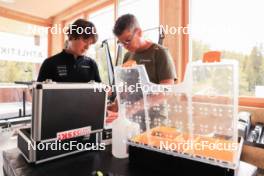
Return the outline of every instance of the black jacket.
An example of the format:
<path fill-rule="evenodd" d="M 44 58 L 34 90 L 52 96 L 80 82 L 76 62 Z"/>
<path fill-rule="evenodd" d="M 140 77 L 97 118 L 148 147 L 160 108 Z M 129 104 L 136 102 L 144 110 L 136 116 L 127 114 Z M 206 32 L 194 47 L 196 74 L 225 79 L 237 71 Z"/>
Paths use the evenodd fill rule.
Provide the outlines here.
<path fill-rule="evenodd" d="M 92 80 L 96 81 L 97 82 L 101 82 L 101 80 L 96 62 L 92 59 L 88 57 L 84 56 L 79 56 L 76 60 L 73 55 L 68 53 L 63 50 L 62 52 L 55 55 L 51 57 L 46 59 L 41 66 L 37 81 L 40 82 L 44 81 L 47 79 L 51 79 L 52 81 L 59 82 L 88 82 Z"/>

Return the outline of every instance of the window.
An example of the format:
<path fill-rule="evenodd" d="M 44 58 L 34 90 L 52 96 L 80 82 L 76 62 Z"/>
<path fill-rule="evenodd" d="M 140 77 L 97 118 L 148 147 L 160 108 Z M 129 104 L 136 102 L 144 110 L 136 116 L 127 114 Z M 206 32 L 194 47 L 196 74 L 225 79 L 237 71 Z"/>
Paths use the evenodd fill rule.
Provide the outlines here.
<path fill-rule="evenodd" d="M 159 25 L 159 0 L 119 0 L 118 9 L 118 16 L 121 16 L 128 13 L 135 15 L 138 20 L 140 25 L 144 32 L 144 37 L 153 41 L 154 42 L 158 42 L 159 33 L 158 29 Z M 152 10 L 149 10 L 146 12 L 147 8 Z"/>
<path fill-rule="evenodd" d="M 115 13 L 114 2 L 113 4 L 105 6 L 95 11 L 91 10 L 87 12 L 88 16 L 88 20 L 94 23 L 99 37 L 97 42 L 94 46 L 93 44 L 88 51 L 87 56 L 89 56 L 96 61 L 98 65 L 101 78 L 103 82 L 107 84 L 109 83 L 108 76 L 107 61 L 106 63 L 107 54 L 105 48 L 102 47 L 102 41 L 107 40 L 108 43 L 113 64 L 117 63 L 116 62 L 116 55 L 117 47 L 115 37 L 112 31 L 114 26 L 115 20 Z M 159 36 L 159 29 L 158 31 L 159 23 L 159 0 L 119 0 L 117 5 L 118 12 L 117 10 L 118 16 L 120 16 L 127 13 L 131 13 L 135 15 L 138 19 L 141 26 L 144 31 L 144 37 L 153 41 L 154 42 L 158 42 Z M 126 52 L 123 48 L 120 56 L 119 54 L 119 59 L 123 57 Z M 146 15 L 145 10 L 146 7 L 151 8 L 151 12 Z M 66 25 L 70 24 L 67 21 Z"/>
<path fill-rule="evenodd" d="M 222 59 L 234 59 L 239 61 L 239 76 L 240 96 L 247 96 L 264 97 L 263 93 L 264 91 L 264 58 L 263 51 L 264 38 L 263 36 L 264 26 L 262 22 L 263 10 L 264 2 L 260 0 L 246 0 L 242 1 L 236 0 L 220 0 L 216 1 L 206 0 L 199 1 L 191 0 L 190 17 L 191 21 L 190 30 L 191 28 L 192 52 L 192 60 L 197 60 L 202 58 L 204 52 L 215 50 L 222 52 Z"/>
<path fill-rule="evenodd" d="M 36 80 L 37 75 L 38 71 L 40 65 L 47 56 L 47 32 L 46 28 L 38 26 L 20 22 L 4 18 L 1 18 L 0 26 L 2 26 L 0 29 L 0 75 L 1 73 L 0 82 L 1 84 L 6 83 L 14 83 L 14 81 L 29 81 Z"/>
<path fill-rule="evenodd" d="M 4 118 L 20 116 L 24 115 L 28 115 L 31 111 L 30 112 L 31 104 L 30 106 L 31 97 L 26 85 L 20 85 L 13 83 L 17 81 L 21 82 L 27 82 L 36 80 L 39 70 L 41 64 L 46 57 L 47 59 L 47 43 L 47 28 L 20 22 L 4 18 L 1 17 L 0 24 L 0 92 L 0 119 Z M 24 111 L 22 104 L 23 95 L 26 95 L 26 108 Z"/>
<path fill-rule="evenodd" d="M 118 16 L 121 16 L 125 14 L 131 14 L 135 15 L 139 23 L 139 24 L 143 31 L 144 38 L 148 39 L 156 43 L 158 43 L 159 37 L 159 0 L 119 0 L 118 7 Z M 122 48 L 122 52 L 120 55 L 120 59 L 121 61 L 124 57 L 124 56 L 127 51 L 125 48 Z M 152 10 L 149 10 L 147 16 L 146 13 L 146 7 Z"/>
<path fill-rule="evenodd" d="M 2 83 L 13 83 L 16 81 L 29 81 L 36 80 L 37 74 L 38 74 L 39 64 L 43 62 L 43 59 L 47 58 L 47 39 L 44 39 L 39 36 L 26 36 L 15 34 L 8 33 L 4 32 L 0 32 L 0 76 L 1 74 L 0 81 Z"/>
<path fill-rule="evenodd" d="M 105 48 L 102 47 L 102 41 L 107 40 L 112 58 L 114 63 L 115 51 L 115 42 L 114 37 L 112 31 L 112 29 L 114 25 L 114 5 L 110 5 L 99 10 L 91 13 L 89 15 L 89 21 L 93 22 L 97 30 L 98 38 L 98 40 L 96 44 L 91 46 L 91 47 L 88 51 L 88 55 L 95 59 L 98 65 L 101 78 L 103 82 L 107 84 L 109 83 L 108 79 L 106 53 Z"/>

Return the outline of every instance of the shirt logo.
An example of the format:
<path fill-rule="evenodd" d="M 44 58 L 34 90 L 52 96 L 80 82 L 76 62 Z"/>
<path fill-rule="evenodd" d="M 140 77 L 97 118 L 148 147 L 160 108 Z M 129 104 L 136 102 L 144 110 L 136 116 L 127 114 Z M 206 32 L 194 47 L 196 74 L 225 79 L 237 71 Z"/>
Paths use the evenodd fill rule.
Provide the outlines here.
<path fill-rule="evenodd" d="M 81 65 L 81 68 L 88 69 L 91 67 L 87 65 Z"/>
<path fill-rule="evenodd" d="M 140 63 L 147 63 L 151 62 L 151 59 L 140 59 Z"/>
<path fill-rule="evenodd" d="M 57 70 L 58 74 L 60 77 L 65 76 L 67 76 L 67 69 L 66 65 L 59 65 L 58 67 L 57 65 Z"/>

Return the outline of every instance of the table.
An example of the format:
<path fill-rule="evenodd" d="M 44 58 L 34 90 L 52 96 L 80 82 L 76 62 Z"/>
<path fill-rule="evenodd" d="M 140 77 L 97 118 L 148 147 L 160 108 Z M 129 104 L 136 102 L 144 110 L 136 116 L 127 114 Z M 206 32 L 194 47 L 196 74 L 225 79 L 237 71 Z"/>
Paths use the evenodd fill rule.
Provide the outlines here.
<path fill-rule="evenodd" d="M 18 149 L 7 150 L 3 152 L 3 169 L 6 176 L 70 176 L 89 176 L 93 171 L 98 170 L 108 174 L 110 176 L 147 176 L 149 175 L 154 176 L 163 175 L 165 174 L 152 170 L 148 170 L 143 168 L 131 166 L 128 159 L 118 159 L 113 157 L 111 153 L 111 147 L 107 146 L 106 150 L 102 151 L 94 151 L 84 152 L 52 161 L 45 163 L 37 165 L 27 163 L 20 153 Z M 255 166 L 242 162 L 241 161 L 239 171 L 239 176 L 252 176 L 256 174 L 257 169 Z"/>

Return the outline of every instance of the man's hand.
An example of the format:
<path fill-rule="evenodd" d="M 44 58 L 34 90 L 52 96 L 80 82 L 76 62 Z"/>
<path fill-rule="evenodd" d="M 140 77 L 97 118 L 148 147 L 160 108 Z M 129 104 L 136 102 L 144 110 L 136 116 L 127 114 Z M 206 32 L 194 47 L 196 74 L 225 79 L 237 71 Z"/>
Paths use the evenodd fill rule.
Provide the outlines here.
<path fill-rule="evenodd" d="M 107 112 L 106 123 L 110 123 L 114 121 L 116 118 L 117 120 L 118 114 L 117 112 L 112 112 L 114 111 L 107 110 Z"/>
<path fill-rule="evenodd" d="M 123 67 L 132 67 L 138 65 L 135 63 L 137 62 L 131 59 L 130 59 L 121 66 Z"/>
<path fill-rule="evenodd" d="M 107 105 L 107 110 L 114 111 L 112 112 L 117 112 L 118 111 L 118 107 L 117 100 L 116 98 L 113 103 L 112 101 L 112 103 Z"/>
<path fill-rule="evenodd" d="M 167 80 L 162 80 L 158 83 L 163 84 L 174 84 L 175 83 L 174 79 L 165 79 Z"/>

